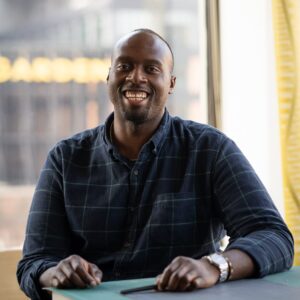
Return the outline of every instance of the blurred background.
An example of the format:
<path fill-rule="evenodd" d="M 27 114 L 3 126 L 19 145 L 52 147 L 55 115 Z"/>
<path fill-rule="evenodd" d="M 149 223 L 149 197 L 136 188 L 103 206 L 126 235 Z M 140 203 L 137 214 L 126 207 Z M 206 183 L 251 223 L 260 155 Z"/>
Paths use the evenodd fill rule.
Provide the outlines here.
<path fill-rule="evenodd" d="M 169 101 L 168 107 L 171 113 L 200 120 L 199 97 L 200 92 L 199 85 L 199 14 L 197 1 L 178 1 L 174 0 L 162 1 L 149 0 L 141 1 L 127 0 L 123 1 L 53 0 L 40 1 L 36 0 L 0 0 L 0 184 L 0 248 L 16 247 L 22 244 L 26 217 L 34 186 L 48 151 L 59 140 L 84 129 L 94 127 L 103 122 L 112 110 L 112 106 L 106 95 L 106 78 L 110 62 L 111 49 L 118 38 L 136 28 L 150 28 L 158 32 L 168 40 L 173 48 L 176 59 L 176 74 L 180 78 L 173 99 Z"/>
<path fill-rule="evenodd" d="M 23 242 L 27 216 L 35 184 L 48 152 L 57 141 L 87 128 L 92 128 L 103 122 L 113 109 L 106 92 L 106 78 L 110 62 L 111 49 L 118 38 L 132 30 L 139 28 L 149 28 L 159 33 L 171 44 L 175 57 L 176 90 L 167 104 L 171 114 L 216 126 L 222 130 L 236 142 L 248 158 L 272 196 L 277 207 L 292 229 L 297 242 L 300 243 L 300 157 L 300 141 L 299 92 L 296 88 L 299 84 L 299 61 L 297 56 L 300 51 L 299 1 L 293 0 L 131 0 L 0 0 L 0 250 L 20 248 Z M 296 251 L 300 252 L 298 243 Z"/>

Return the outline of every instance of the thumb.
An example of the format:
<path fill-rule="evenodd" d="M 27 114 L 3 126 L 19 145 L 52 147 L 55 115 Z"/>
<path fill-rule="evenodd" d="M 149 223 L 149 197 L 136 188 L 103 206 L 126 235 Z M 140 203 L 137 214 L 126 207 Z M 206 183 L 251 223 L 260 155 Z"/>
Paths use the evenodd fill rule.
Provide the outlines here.
<path fill-rule="evenodd" d="M 194 279 L 192 283 L 194 287 L 198 289 L 201 288 L 205 288 L 205 283 L 204 281 L 201 277 L 197 277 L 199 278 Z"/>
<path fill-rule="evenodd" d="M 93 277 L 96 281 L 97 284 L 101 284 L 100 283 L 102 279 L 103 274 L 101 270 L 99 269 L 97 265 L 93 264 L 89 264 L 89 272 Z"/>
<path fill-rule="evenodd" d="M 161 283 L 162 274 L 161 274 L 157 276 L 155 282 L 158 290 L 161 290 L 161 285 L 160 287 Z"/>

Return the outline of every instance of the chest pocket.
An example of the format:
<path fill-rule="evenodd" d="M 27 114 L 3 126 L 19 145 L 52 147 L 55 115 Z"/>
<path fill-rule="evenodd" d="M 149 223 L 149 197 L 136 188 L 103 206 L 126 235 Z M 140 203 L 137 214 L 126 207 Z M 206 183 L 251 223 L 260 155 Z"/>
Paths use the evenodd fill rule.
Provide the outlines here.
<path fill-rule="evenodd" d="M 199 226 L 197 218 L 198 201 L 194 193 L 168 193 L 159 195 L 153 204 L 151 216 L 149 220 L 149 243 L 151 247 L 172 246 L 194 246 L 199 243 L 199 233 L 198 228 Z"/>

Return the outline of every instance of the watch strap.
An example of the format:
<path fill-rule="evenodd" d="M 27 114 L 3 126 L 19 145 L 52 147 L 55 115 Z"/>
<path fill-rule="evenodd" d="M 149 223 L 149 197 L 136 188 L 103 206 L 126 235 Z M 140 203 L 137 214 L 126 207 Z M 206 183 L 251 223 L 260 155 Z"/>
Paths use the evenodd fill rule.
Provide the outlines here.
<path fill-rule="evenodd" d="M 219 277 L 218 282 L 223 282 L 227 280 L 229 276 L 229 271 L 230 273 L 229 267 L 230 267 L 227 259 L 220 254 L 218 253 L 214 253 L 203 257 L 209 261 L 209 263 L 215 266 L 219 269 L 220 274 Z"/>

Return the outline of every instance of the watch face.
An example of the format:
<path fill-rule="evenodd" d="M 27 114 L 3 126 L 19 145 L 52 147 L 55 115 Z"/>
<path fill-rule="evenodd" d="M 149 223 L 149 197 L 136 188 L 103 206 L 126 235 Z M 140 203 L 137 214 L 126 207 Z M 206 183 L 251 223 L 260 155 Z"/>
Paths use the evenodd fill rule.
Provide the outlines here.
<path fill-rule="evenodd" d="M 227 260 L 221 255 L 216 253 L 210 255 L 211 263 L 218 267 L 220 271 L 220 272 L 219 282 L 223 282 L 226 281 L 228 277 L 229 267 Z"/>
<path fill-rule="evenodd" d="M 213 262 L 217 264 L 218 265 L 223 265 L 223 264 L 227 265 L 227 261 L 226 260 L 222 255 L 214 253 L 215 254 L 210 255 L 211 258 Z"/>

